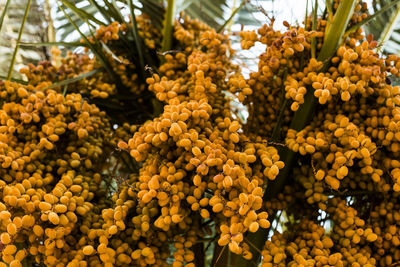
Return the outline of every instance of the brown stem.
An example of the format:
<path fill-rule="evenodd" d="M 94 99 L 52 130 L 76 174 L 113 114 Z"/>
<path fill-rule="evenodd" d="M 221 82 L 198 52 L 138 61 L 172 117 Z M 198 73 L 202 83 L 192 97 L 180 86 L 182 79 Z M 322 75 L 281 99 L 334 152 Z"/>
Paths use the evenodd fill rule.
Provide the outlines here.
<path fill-rule="evenodd" d="M 205 258 L 204 243 L 202 242 L 198 243 L 196 243 L 193 247 L 193 251 L 195 255 L 195 260 L 194 262 L 196 267 L 204 267 L 205 265 Z"/>
<path fill-rule="evenodd" d="M 227 246 L 222 247 L 215 243 L 215 245 L 213 253 L 213 257 L 211 265 L 211 267 L 228 266 L 228 261 L 229 257 L 228 256 L 229 254 L 229 250 Z"/>

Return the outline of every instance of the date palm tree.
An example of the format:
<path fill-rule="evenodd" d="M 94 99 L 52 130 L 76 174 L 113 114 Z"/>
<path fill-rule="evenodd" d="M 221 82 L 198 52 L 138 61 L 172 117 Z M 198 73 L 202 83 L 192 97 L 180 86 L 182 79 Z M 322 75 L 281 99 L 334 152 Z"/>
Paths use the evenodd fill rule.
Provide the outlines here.
<path fill-rule="evenodd" d="M 113 21 L 125 22 L 128 16 L 134 17 L 138 13 L 143 12 L 149 15 L 154 24 L 163 34 L 161 53 L 171 49 L 173 20 L 178 12 L 184 11 L 192 17 L 202 20 L 222 32 L 229 23 L 258 24 L 250 12 L 257 12 L 257 1 L 244 0 L 236 5 L 232 5 L 232 1 L 224 0 L 167 0 L 118 0 L 60 0 L 56 2 L 57 16 L 52 19 L 58 22 L 55 28 L 61 40 L 56 42 L 52 33 L 51 18 L 39 0 L 22 0 L 17 3 L 13 1 L 6 1 L 0 2 L 1 15 L 0 20 L 1 29 L 0 42 L 0 58 L 5 62 L 9 62 L 11 56 L 11 65 L 6 67 L 0 66 L 0 73 L 10 79 L 13 69 L 24 63 L 47 58 L 47 51 L 43 47 L 58 45 L 65 47 L 87 46 L 99 59 L 104 68 L 112 73 L 111 69 L 104 54 L 104 46 L 100 44 L 92 44 L 86 39 L 85 34 L 90 34 L 90 30 Z M 379 42 L 382 53 L 393 52 L 397 53 L 400 49 L 400 7 L 399 0 L 394 1 L 386 0 L 374 0 L 369 19 L 365 20 L 363 26 L 368 33 L 372 33 Z M 218 266 L 258 266 L 261 257 L 256 248 L 262 247 L 268 237 L 268 230 L 261 230 L 245 237 L 252 246 L 253 259 L 249 261 L 230 253 L 219 246 L 213 239 L 204 241 L 196 246 L 196 266 L 204 266 L 207 260 Z M 344 36 L 354 29 L 346 27 L 352 14 L 356 0 L 343 1 L 335 14 L 331 14 L 330 27 L 326 35 L 326 41 L 318 56 L 318 61 L 328 61 L 341 43 Z M 270 184 L 264 200 L 274 197 L 282 191 L 285 185 L 296 155 L 287 149 L 283 149 L 279 152 L 287 167 L 279 175 L 276 180 Z M 147 55 L 145 49 L 141 44 L 142 40 L 138 35 L 133 24 L 132 35 L 127 37 L 129 42 L 132 46 L 132 56 L 140 65 L 143 70 L 147 65 L 157 67 L 158 63 L 157 55 Z M 315 99 L 310 93 L 305 96 L 305 102 L 295 115 L 291 129 L 302 130 L 310 118 Z M 322 9 L 324 13 L 329 13 L 332 2 L 328 0 L 318 6 L 318 0 L 313 3 L 312 17 L 316 17 L 317 12 Z M 25 45 L 19 49 L 13 49 L 15 42 Z M 271 221 L 280 221 L 276 214 L 271 217 Z M 73 38 L 86 40 L 82 43 L 77 42 Z M 98 103 L 106 105 L 110 109 L 114 108 L 106 103 Z M 22 39 L 18 33 L 23 31 Z M 21 27 L 21 16 L 24 23 Z M 81 78 L 88 77 L 85 73 Z M 208 249 L 210 244 L 214 249 Z"/>

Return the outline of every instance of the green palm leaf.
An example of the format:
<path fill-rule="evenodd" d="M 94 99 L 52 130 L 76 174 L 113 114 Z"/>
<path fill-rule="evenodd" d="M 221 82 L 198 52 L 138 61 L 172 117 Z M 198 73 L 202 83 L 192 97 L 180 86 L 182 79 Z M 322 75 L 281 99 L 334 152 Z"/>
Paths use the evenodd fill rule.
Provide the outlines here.
<path fill-rule="evenodd" d="M 31 0 L 28 0 L 24 13 L 20 28 L 18 34 L 18 39 L 17 37 L 16 45 L 13 52 L 10 65 L 8 70 L 7 79 L 8 80 L 10 80 L 14 69 L 14 66 L 16 58 L 20 44 L 21 39 L 24 28 L 28 15 L 31 3 Z"/>
<path fill-rule="evenodd" d="M 81 27 L 86 23 L 75 13 L 68 9 L 73 8 L 83 10 L 80 14 L 85 16 L 89 22 L 99 25 L 105 22 L 110 22 L 114 20 L 121 20 L 115 6 L 124 6 L 126 16 L 129 12 L 129 1 L 125 0 L 117 0 L 119 1 L 107 0 L 98 1 L 90 0 L 62 0 L 67 13 L 78 27 Z M 176 10 L 176 14 L 183 11 L 192 18 L 198 19 L 206 23 L 215 29 L 219 29 L 226 21 L 236 7 L 232 7 L 232 0 L 181 0 L 175 2 Z M 159 0 L 132 0 L 133 8 L 148 15 L 157 29 L 161 30 L 163 26 L 163 19 L 167 4 L 167 1 Z M 248 1 L 244 0 L 245 4 L 243 6 L 233 19 L 233 23 L 252 25 L 262 25 L 255 17 L 254 13 L 260 13 L 259 6 L 260 2 L 272 0 L 262 0 L 257 2 L 257 4 L 252 4 Z M 56 29 L 61 32 L 60 37 L 61 41 L 75 37 L 79 38 L 74 28 L 62 12 L 58 12 L 57 17 L 59 24 Z M 238 7 L 240 3 L 239 0 L 237 5 Z"/>
<path fill-rule="evenodd" d="M 380 50 L 387 53 L 398 53 L 400 50 L 400 4 L 396 5 L 375 18 L 373 23 L 369 23 L 364 26 L 366 32 L 374 35 L 374 39 L 378 41 Z M 384 7 L 396 0 L 372 0 L 372 8 L 374 13 L 379 11 Z"/>
<path fill-rule="evenodd" d="M 126 10 L 125 14 L 129 13 L 129 4 L 127 0 L 104 0 L 100 1 L 96 0 L 61 0 L 63 8 L 74 23 L 77 26 L 81 29 L 85 24 L 83 17 L 91 24 L 95 26 L 108 24 L 115 20 L 120 22 L 127 21 L 119 10 L 120 5 Z M 149 15 L 156 28 L 161 29 L 163 20 L 164 8 L 161 1 L 155 0 L 133 0 L 133 8 Z M 70 39 L 75 40 L 79 38 L 79 37 L 74 26 L 72 26 L 67 18 L 60 9 L 58 9 L 57 18 L 59 24 L 55 29 L 60 32 L 60 40 Z M 85 34 L 89 33 L 84 31 Z"/>
<path fill-rule="evenodd" d="M 258 15 L 262 15 L 261 18 L 266 15 L 266 11 L 264 10 L 260 4 L 261 2 L 272 1 L 270 0 L 259 0 L 261 1 L 257 1 L 258 5 L 251 2 L 246 3 L 246 5 L 242 8 L 240 10 L 236 19 L 235 18 L 235 23 L 244 25 L 261 26 L 265 23 L 265 20 L 261 21 L 257 18 Z"/>
<path fill-rule="evenodd" d="M 225 21 L 224 16 L 225 12 L 230 10 L 229 4 L 228 6 L 228 1 L 222 0 L 198 0 L 196 1 L 188 1 L 190 2 L 185 8 L 177 11 L 183 11 L 191 17 L 196 18 L 206 23 L 214 28 L 218 28 L 223 25 Z"/>

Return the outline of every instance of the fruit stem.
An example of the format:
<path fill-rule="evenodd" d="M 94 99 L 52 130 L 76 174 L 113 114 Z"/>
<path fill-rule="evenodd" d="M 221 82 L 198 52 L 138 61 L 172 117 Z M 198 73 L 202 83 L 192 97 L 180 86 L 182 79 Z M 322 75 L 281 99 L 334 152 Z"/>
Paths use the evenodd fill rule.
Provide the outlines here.
<path fill-rule="evenodd" d="M 172 48 L 173 31 L 176 7 L 175 6 L 175 0 L 168 0 L 167 10 L 165 16 L 163 32 L 162 48 L 162 52 L 168 51 Z"/>

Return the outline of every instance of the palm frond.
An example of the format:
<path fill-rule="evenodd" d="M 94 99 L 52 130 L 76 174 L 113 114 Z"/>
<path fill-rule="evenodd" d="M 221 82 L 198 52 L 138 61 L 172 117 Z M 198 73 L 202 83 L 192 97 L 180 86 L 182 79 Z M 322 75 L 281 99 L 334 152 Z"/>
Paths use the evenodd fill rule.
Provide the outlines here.
<path fill-rule="evenodd" d="M 0 7 L 1 19 L 3 22 L 0 37 L 0 60 L 4 63 L 0 67 L 0 75 L 6 77 L 18 36 L 24 14 L 28 1 L 26 0 L 22 0 L 18 1 L 9 1 L 9 5 L 7 9 L 5 7 L 8 1 L 0 1 Z M 47 15 L 42 5 L 36 0 L 32 0 L 26 23 L 21 38 L 21 42 L 31 43 L 44 42 L 48 42 L 47 29 L 48 24 L 46 21 Z M 48 57 L 47 49 L 43 47 L 27 46 L 18 48 L 18 54 L 16 54 L 15 63 L 13 69 L 13 75 L 17 78 L 21 77 L 18 72 L 19 68 L 20 68 L 28 63 L 35 63 Z"/>
<path fill-rule="evenodd" d="M 268 18 L 269 14 L 267 12 L 271 10 L 266 10 L 261 6 L 262 2 L 270 1 L 272 0 L 260 0 L 253 3 L 254 2 L 248 2 L 241 8 L 235 21 L 236 24 L 246 25 L 259 26 L 263 25 L 266 21 L 260 21 L 257 17 L 263 18 L 264 17 Z M 263 15 L 261 16 L 258 15 Z"/>
<path fill-rule="evenodd" d="M 153 25 L 160 31 L 163 26 L 164 15 L 167 5 L 165 0 L 104 0 L 100 1 L 88 0 L 61 0 L 65 7 L 76 7 L 76 9 L 84 10 L 80 15 L 84 14 L 88 21 L 96 24 L 109 23 L 114 20 L 121 21 L 121 17 L 118 10 L 115 7 L 123 6 L 125 10 L 124 15 L 130 14 L 129 7 L 129 2 L 132 2 L 134 9 L 148 15 L 152 21 Z M 176 10 L 176 14 L 183 11 L 192 18 L 199 19 L 215 29 L 221 28 L 230 16 L 236 7 L 232 7 L 232 1 L 228 0 L 181 0 L 175 2 Z M 233 19 L 233 23 L 237 24 L 256 25 L 258 26 L 263 24 L 255 17 L 260 13 L 265 12 L 260 5 L 263 2 L 272 0 L 260 0 L 255 3 L 246 0 L 242 2 L 238 1 L 237 6 L 244 3 Z M 59 22 L 57 28 L 61 41 L 68 40 L 74 40 L 73 37 L 78 38 L 75 29 L 64 15 L 60 11 L 57 16 Z M 84 23 L 77 13 L 70 10 L 66 9 L 67 13 L 79 28 L 83 27 Z"/>
<path fill-rule="evenodd" d="M 82 30 L 85 35 L 89 32 L 84 30 L 85 22 L 81 19 L 84 17 L 92 25 L 97 26 L 111 23 L 113 21 L 123 22 L 127 20 L 126 16 L 131 13 L 129 6 L 131 1 L 134 9 L 148 15 L 157 29 L 161 30 L 162 26 L 164 11 L 163 1 L 155 0 L 101 0 L 60 0 L 64 9 L 73 22 L 77 26 Z M 76 41 L 79 37 L 74 26 L 70 22 L 62 11 L 58 8 L 57 13 L 58 24 L 56 27 L 61 41 L 68 40 Z M 124 13 L 120 11 L 121 7 L 124 9 Z"/>
<path fill-rule="evenodd" d="M 378 41 L 380 50 L 386 53 L 398 53 L 400 50 L 400 4 L 398 3 L 391 8 L 387 10 L 375 18 L 373 23 L 369 23 L 364 26 L 365 31 L 369 34 L 373 34 L 374 38 Z M 372 12 L 377 13 L 385 7 L 399 1 L 393 0 L 372 0 Z"/>
<path fill-rule="evenodd" d="M 67 14 L 78 28 L 83 28 L 81 27 L 87 23 L 81 18 L 85 18 L 90 24 L 95 25 L 104 25 L 108 21 L 103 21 L 95 17 L 100 15 L 98 8 L 94 5 L 91 5 L 91 3 L 85 0 L 79 0 L 75 1 L 69 0 L 61 0 L 61 6 L 65 9 L 66 14 L 59 9 L 57 11 L 57 19 L 56 30 L 59 35 L 59 39 L 63 41 L 66 40 L 71 39 L 74 41 L 80 37 L 77 35 L 76 28 L 72 25 L 67 17 Z M 83 32 L 86 34 L 89 32 Z"/>
<path fill-rule="evenodd" d="M 111 76 L 112 77 L 116 77 L 118 76 L 114 75 L 114 71 L 110 65 L 104 53 L 96 39 L 93 40 L 97 43 L 94 44 L 91 42 L 89 40 L 86 36 L 73 21 L 72 19 L 61 6 L 60 8 L 64 13 L 67 18 L 70 22 L 75 28 L 77 30 L 81 37 L 96 56 L 103 66 Z"/>
<path fill-rule="evenodd" d="M 218 30 L 218 32 L 222 32 L 225 28 L 228 25 L 232 23 L 235 16 L 238 12 L 240 12 L 246 3 L 246 1 L 242 1 L 242 3 L 238 6 L 240 7 L 235 8 L 230 16 L 225 22 Z"/>
<path fill-rule="evenodd" d="M 153 24 L 157 29 L 161 31 L 162 27 L 165 9 L 164 2 L 161 0 L 139 0 L 142 5 L 141 11 L 149 16 Z"/>
<path fill-rule="evenodd" d="M 84 43 L 80 42 L 35 42 L 20 42 L 20 46 L 22 47 L 47 46 L 54 46 L 73 47 L 78 47 L 80 46 L 84 47 L 88 47 L 88 45 Z"/>
<path fill-rule="evenodd" d="M 91 71 L 77 76 L 77 77 L 72 78 L 60 81 L 60 82 L 55 83 L 50 86 L 49 86 L 44 89 L 50 89 L 58 87 L 66 86 L 68 85 L 76 82 L 94 75 L 95 74 L 101 71 L 101 69 L 95 69 Z"/>
<path fill-rule="evenodd" d="M 13 52 L 10 65 L 8 70 L 7 79 L 8 80 L 10 80 L 14 69 L 14 66 L 16 58 L 20 44 L 21 39 L 25 24 L 27 20 L 28 14 L 32 0 L 28 0 L 24 13 L 20 28 L 18 33 L 18 37 L 16 43 L 16 45 Z"/>
<path fill-rule="evenodd" d="M 187 1 L 191 3 L 181 7 L 179 11 L 183 11 L 191 17 L 198 19 L 206 23 L 210 26 L 214 28 L 219 28 L 224 24 L 225 20 L 224 16 L 227 12 L 225 11 L 230 11 L 230 7 L 228 3 L 230 1 L 222 0 L 198 0 L 194 1 Z"/>
<path fill-rule="evenodd" d="M 3 9 L 0 17 L 0 30 L 1 30 L 4 20 L 6 14 L 10 3 L 11 1 L 12 0 L 7 0 L 3 7 L 1 8 Z"/>

